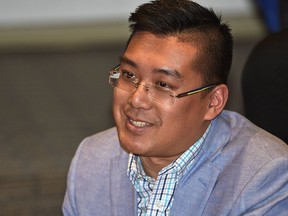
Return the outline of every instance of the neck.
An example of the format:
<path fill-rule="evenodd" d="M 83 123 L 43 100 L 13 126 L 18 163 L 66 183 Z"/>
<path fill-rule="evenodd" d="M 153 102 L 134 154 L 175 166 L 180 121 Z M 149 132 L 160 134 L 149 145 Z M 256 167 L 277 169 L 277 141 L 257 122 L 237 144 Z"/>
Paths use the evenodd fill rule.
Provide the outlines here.
<path fill-rule="evenodd" d="M 162 169 L 167 166 L 175 160 L 177 159 L 177 157 L 169 158 L 162 158 L 144 157 L 140 157 L 141 159 L 142 165 L 144 170 L 146 174 L 147 175 L 155 179 L 157 179 L 158 175 L 161 170 Z"/>
<path fill-rule="evenodd" d="M 167 166 L 181 156 L 186 150 L 192 146 L 188 146 L 187 149 L 184 150 L 173 156 L 169 157 L 150 157 L 140 156 L 141 162 L 146 175 L 151 177 L 155 179 L 157 179 L 159 173 L 163 168 Z M 211 121 L 206 121 L 202 128 L 202 131 L 200 132 L 201 136 L 200 136 L 196 139 L 195 139 L 194 143 L 201 138 L 207 129 Z"/>

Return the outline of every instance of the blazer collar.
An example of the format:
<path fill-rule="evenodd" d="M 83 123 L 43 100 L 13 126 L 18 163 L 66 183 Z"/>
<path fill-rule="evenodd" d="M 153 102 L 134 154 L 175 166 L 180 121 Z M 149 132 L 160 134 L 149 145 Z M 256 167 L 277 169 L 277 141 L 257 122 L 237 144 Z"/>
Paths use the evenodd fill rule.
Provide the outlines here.
<path fill-rule="evenodd" d="M 221 170 L 221 166 L 217 166 L 217 159 L 220 155 L 223 147 L 227 144 L 230 138 L 231 134 L 228 124 L 220 115 L 214 120 L 213 120 L 210 131 L 204 142 L 201 150 L 198 155 L 194 165 L 188 173 L 179 183 L 175 192 L 174 198 L 173 205 L 171 209 L 171 215 L 201 215 L 210 196 L 213 190 L 215 184 L 217 180 L 219 174 Z"/>
<path fill-rule="evenodd" d="M 202 215 L 202 212 L 209 198 L 214 186 L 216 182 L 217 177 L 219 174 L 219 170 L 214 167 L 209 161 L 205 166 L 200 169 L 193 169 L 189 175 L 189 176 L 184 179 L 180 181 L 175 192 L 173 204 L 171 210 L 171 215 Z"/>

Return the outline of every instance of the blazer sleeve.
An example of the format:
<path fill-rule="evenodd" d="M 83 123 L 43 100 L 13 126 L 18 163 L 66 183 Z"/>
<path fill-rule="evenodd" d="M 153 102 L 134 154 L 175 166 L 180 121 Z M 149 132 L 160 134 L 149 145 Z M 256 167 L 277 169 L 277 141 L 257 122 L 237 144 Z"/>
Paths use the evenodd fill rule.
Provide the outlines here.
<path fill-rule="evenodd" d="M 288 158 L 281 157 L 270 161 L 265 164 L 260 168 L 246 185 L 235 202 L 229 215 L 243 215 L 247 216 L 250 215 L 281 216 L 287 215 L 288 211 Z"/>

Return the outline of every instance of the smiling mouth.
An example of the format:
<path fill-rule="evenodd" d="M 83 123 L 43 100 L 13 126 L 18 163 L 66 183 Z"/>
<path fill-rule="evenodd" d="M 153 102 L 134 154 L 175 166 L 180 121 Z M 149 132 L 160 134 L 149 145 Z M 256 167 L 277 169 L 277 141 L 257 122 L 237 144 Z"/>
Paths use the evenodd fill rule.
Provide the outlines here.
<path fill-rule="evenodd" d="M 140 121 L 135 121 L 131 119 L 129 119 L 129 121 L 133 126 L 142 128 L 146 127 L 151 126 L 151 124 L 146 122 Z"/>

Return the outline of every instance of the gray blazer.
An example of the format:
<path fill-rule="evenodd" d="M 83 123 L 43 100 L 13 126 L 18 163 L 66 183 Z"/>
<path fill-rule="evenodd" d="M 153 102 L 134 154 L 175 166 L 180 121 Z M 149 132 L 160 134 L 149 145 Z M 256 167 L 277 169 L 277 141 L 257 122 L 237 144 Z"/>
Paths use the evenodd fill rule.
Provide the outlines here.
<path fill-rule="evenodd" d="M 288 148 L 286 144 L 277 138 L 257 127 L 239 114 L 224 110 L 220 116 L 213 120 L 211 129 L 193 167 L 187 175 L 182 178 L 177 187 L 171 211 L 171 216 L 206 215 L 212 216 L 237 215 L 268 215 L 275 216 L 288 215 Z M 69 173 L 65 198 L 63 205 L 63 212 L 65 216 L 75 215 L 88 216 L 92 215 L 99 216 L 128 216 L 137 215 L 137 196 L 131 183 L 127 176 L 128 154 L 120 148 L 116 129 L 113 128 L 85 139 L 80 145 L 72 162 Z"/>

